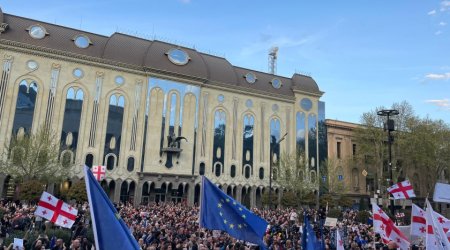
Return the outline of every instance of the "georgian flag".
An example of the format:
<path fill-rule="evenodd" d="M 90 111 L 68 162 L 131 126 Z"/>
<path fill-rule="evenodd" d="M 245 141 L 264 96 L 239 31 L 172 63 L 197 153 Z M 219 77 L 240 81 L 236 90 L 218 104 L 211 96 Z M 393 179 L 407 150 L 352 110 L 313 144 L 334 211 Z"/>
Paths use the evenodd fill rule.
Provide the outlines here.
<path fill-rule="evenodd" d="M 106 167 L 104 166 L 93 166 L 92 168 L 92 172 L 95 177 L 99 182 L 103 180 L 106 176 Z"/>
<path fill-rule="evenodd" d="M 36 210 L 35 215 L 46 219 L 54 223 L 54 224 L 62 227 L 71 228 L 77 216 L 78 210 L 58 199 L 52 195 L 44 191 L 41 197 Z"/>
<path fill-rule="evenodd" d="M 410 243 L 404 234 L 396 227 L 394 223 L 384 212 L 379 206 L 374 203 L 372 203 L 373 214 L 373 218 L 374 232 L 379 233 L 383 241 L 387 242 L 391 241 L 395 242 L 400 249 L 404 250 L 409 249 Z"/>
<path fill-rule="evenodd" d="M 450 243 L 444 230 L 443 226 L 444 222 L 440 222 L 427 198 L 426 203 L 427 204 L 426 211 L 427 230 L 426 241 L 426 248 L 429 249 L 450 249 Z"/>
<path fill-rule="evenodd" d="M 340 235 L 339 228 L 337 228 L 336 231 L 336 250 L 344 250 L 344 243 Z"/>
<path fill-rule="evenodd" d="M 412 203 L 411 222 L 411 235 L 413 235 L 421 237 L 425 237 L 426 235 L 426 222 L 425 211 L 416 205 Z"/>
<path fill-rule="evenodd" d="M 416 196 L 414 192 L 413 188 L 409 180 L 405 180 L 405 181 L 398 183 L 392 186 L 387 189 L 389 193 L 391 193 L 394 199 L 408 199 Z"/>

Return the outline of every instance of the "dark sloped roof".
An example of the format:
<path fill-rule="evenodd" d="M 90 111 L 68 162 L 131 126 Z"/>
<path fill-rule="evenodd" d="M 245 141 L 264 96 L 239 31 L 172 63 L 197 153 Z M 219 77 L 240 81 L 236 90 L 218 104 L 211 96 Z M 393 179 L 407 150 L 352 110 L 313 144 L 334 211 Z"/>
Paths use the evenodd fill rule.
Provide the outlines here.
<path fill-rule="evenodd" d="M 294 96 L 293 90 L 298 90 L 314 94 L 323 95 L 316 83 L 311 77 L 295 74 L 290 78 L 283 77 L 233 66 L 224 58 L 202 53 L 190 48 L 181 48 L 190 56 L 190 61 L 185 65 L 175 65 L 169 61 L 166 54 L 169 49 L 181 47 L 176 45 L 158 41 L 151 41 L 119 33 L 115 33 L 108 37 L 79 30 L 7 14 L 3 14 L 0 8 L 0 22 L 8 23 L 8 29 L 0 35 L 0 39 L 18 42 L 40 47 L 94 57 L 139 67 L 143 70 L 154 70 L 199 79 L 206 84 L 228 85 L 232 88 L 236 87 L 254 89 L 260 92 L 288 96 Z M 33 24 L 41 24 L 49 34 L 42 39 L 33 39 L 26 30 Z M 78 48 L 73 41 L 74 37 L 81 34 L 87 35 L 93 44 L 85 49 Z M 243 76 L 249 72 L 255 73 L 257 80 L 255 84 L 248 84 Z M 271 80 L 277 76 L 283 83 L 280 89 L 276 89 L 271 86 Z"/>

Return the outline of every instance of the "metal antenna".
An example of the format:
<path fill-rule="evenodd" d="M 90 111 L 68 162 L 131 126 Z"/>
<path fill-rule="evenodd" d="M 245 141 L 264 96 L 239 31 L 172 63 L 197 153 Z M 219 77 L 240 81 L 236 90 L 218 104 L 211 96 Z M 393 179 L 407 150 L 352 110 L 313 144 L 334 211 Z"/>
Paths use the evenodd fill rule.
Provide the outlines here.
<path fill-rule="evenodd" d="M 268 62 L 268 69 L 270 74 L 276 74 L 277 62 L 277 56 L 279 48 L 276 46 L 272 47 L 271 47 L 270 51 L 269 49 Z"/>

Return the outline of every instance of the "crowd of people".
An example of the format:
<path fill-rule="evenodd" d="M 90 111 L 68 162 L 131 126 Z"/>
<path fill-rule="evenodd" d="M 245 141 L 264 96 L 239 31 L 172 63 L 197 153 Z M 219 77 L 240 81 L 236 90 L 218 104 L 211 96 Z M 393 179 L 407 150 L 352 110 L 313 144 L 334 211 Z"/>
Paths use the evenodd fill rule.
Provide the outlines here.
<path fill-rule="evenodd" d="M 118 204 L 117 209 L 141 248 L 151 250 L 162 249 L 197 250 L 214 249 L 221 250 L 259 249 L 256 245 L 234 239 L 224 232 L 204 229 L 199 226 L 199 206 L 189 207 L 182 203 L 154 203 L 136 207 L 129 204 Z M 336 227 L 323 226 L 327 212 L 323 209 L 316 210 L 307 208 L 299 209 L 288 208 L 266 209 L 253 208 L 252 212 L 264 218 L 270 225 L 267 230 L 264 239 L 269 249 L 280 249 L 284 250 L 301 249 L 303 229 L 303 222 L 304 216 L 308 216 L 318 239 L 322 242 L 324 249 L 336 249 L 336 230 L 339 230 L 345 249 L 388 249 L 373 232 L 371 224 L 357 222 L 357 210 L 344 210 L 338 222 Z M 49 226 L 38 217 L 34 216 L 35 206 L 28 206 L 10 202 L 2 202 L 0 206 L 1 215 L 0 224 L 0 244 L 15 230 L 28 232 L 33 231 L 39 232 L 38 238 L 28 239 L 26 233 L 24 239 L 32 242 L 32 250 L 54 249 L 59 250 L 63 249 L 90 250 L 95 248 L 93 243 L 89 240 L 88 233 L 90 226 L 89 208 L 86 203 L 78 206 L 79 212 L 76 222 L 70 231 L 70 243 L 46 234 Z M 2 244 L 0 249 L 12 249 L 12 245 L 6 246 Z"/>

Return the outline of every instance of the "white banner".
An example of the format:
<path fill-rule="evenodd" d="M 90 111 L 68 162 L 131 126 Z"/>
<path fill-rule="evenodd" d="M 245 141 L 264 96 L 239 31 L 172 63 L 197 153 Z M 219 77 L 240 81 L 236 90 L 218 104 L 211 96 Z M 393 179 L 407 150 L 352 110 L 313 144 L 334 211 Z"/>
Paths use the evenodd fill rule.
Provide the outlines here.
<path fill-rule="evenodd" d="M 440 183 L 436 183 L 434 192 L 433 201 L 437 202 L 450 203 L 450 185 L 448 184 Z"/>

